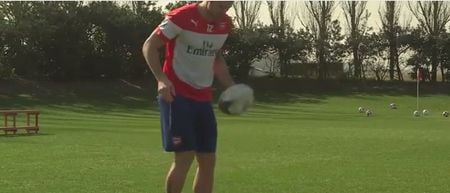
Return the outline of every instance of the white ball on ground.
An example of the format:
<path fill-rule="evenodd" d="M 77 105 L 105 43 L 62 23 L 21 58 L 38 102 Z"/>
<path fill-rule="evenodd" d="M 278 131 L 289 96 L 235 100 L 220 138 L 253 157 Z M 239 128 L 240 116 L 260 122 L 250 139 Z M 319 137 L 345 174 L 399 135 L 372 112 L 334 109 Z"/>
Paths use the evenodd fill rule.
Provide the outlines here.
<path fill-rule="evenodd" d="M 416 110 L 416 111 L 413 112 L 413 114 L 415 117 L 419 117 L 420 116 L 420 112 Z"/>
<path fill-rule="evenodd" d="M 449 112 L 448 111 L 444 111 L 442 114 L 442 116 L 447 117 L 449 116 Z"/>
<path fill-rule="evenodd" d="M 429 111 L 426 109 L 425 108 L 422 112 L 422 113 L 424 116 L 428 116 L 429 115 Z"/>
<path fill-rule="evenodd" d="M 359 107 L 358 110 L 359 113 L 364 113 L 365 112 L 365 108 L 363 107 Z"/>
<path fill-rule="evenodd" d="M 374 113 L 370 110 L 368 110 L 365 112 L 367 116 L 372 116 L 373 114 Z"/>
<path fill-rule="evenodd" d="M 391 109 L 397 109 L 397 105 L 395 103 L 391 103 L 390 106 Z"/>

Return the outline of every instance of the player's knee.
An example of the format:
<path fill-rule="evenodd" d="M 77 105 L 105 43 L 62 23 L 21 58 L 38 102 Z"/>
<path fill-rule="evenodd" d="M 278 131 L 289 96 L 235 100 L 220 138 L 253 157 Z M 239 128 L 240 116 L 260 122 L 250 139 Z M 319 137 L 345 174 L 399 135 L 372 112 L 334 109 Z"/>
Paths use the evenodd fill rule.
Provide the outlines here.
<path fill-rule="evenodd" d="M 179 152 L 175 153 L 175 155 L 174 166 L 181 169 L 185 168 L 189 168 L 192 163 L 195 156 L 195 152 L 191 151 L 187 152 Z"/>
<path fill-rule="evenodd" d="M 197 157 L 197 160 L 199 167 L 214 167 L 216 160 L 216 155 L 213 153 L 198 153 L 196 157 Z"/>

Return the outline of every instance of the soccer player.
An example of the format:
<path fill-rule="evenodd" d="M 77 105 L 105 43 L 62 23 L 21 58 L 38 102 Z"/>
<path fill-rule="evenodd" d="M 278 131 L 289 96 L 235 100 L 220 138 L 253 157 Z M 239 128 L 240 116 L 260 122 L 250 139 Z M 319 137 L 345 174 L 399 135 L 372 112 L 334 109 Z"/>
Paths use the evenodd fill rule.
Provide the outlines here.
<path fill-rule="evenodd" d="M 203 1 L 199 3 L 188 4 L 169 12 L 162 22 L 147 39 L 143 46 L 143 54 L 158 83 L 158 94 L 161 118 L 162 140 L 164 149 L 169 152 L 174 152 L 174 159 L 166 178 L 166 193 L 178 193 L 182 191 L 186 176 L 195 157 L 198 165 L 193 187 L 195 193 L 211 193 L 213 189 L 215 163 L 216 159 L 217 127 L 216 121 L 212 106 L 212 84 L 215 76 L 226 89 L 234 84 L 221 51 L 223 45 L 232 28 L 232 23 L 230 18 L 226 13 L 232 5 L 232 1 Z M 159 59 L 159 50 L 163 45 L 166 49 L 164 65 L 162 69 Z"/>

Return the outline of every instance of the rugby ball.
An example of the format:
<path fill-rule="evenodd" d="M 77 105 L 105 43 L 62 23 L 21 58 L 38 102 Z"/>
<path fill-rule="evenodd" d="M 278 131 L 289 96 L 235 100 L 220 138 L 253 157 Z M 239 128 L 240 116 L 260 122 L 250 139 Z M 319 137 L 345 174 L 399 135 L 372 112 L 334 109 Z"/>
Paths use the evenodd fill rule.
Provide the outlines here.
<path fill-rule="evenodd" d="M 245 84 L 236 84 L 232 86 L 223 91 L 220 96 L 218 104 L 219 108 L 223 113 L 231 115 L 238 115 L 243 113 L 247 111 L 249 107 L 253 104 L 254 100 L 254 96 L 252 88 Z"/>

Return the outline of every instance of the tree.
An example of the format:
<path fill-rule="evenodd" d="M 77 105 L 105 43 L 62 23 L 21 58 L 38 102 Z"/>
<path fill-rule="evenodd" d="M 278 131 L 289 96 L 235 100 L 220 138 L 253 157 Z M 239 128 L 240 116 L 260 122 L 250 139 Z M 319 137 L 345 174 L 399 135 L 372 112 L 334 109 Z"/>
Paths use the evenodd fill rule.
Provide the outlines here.
<path fill-rule="evenodd" d="M 318 68 L 318 79 L 322 80 L 328 78 L 328 66 L 330 63 L 331 51 L 337 51 L 332 49 L 332 45 L 341 46 L 338 42 L 334 41 L 330 41 L 331 36 L 330 32 L 330 28 L 334 27 L 339 29 L 335 29 L 340 31 L 339 23 L 338 21 L 332 21 L 332 14 L 335 8 L 335 1 L 309 1 L 305 2 L 306 10 L 306 14 L 304 19 L 303 24 L 314 36 L 315 46 L 314 44 Z M 338 34 L 334 34 L 335 40 L 341 39 Z"/>
<path fill-rule="evenodd" d="M 256 23 L 256 18 L 258 18 L 259 12 L 261 5 L 262 1 L 238 1 L 233 4 L 233 8 L 236 16 L 235 20 L 237 24 L 237 26 L 241 29 L 249 29 L 253 28 Z"/>
<path fill-rule="evenodd" d="M 128 46 L 127 53 L 124 57 L 128 60 L 124 63 L 122 68 L 125 73 L 123 76 L 132 77 L 139 77 L 150 72 L 142 55 L 142 46 L 145 40 L 156 26 L 158 26 L 164 17 L 161 7 L 156 6 L 156 2 L 148 1 L 150 2 L 136 1 L 132 1 L 130 7 L 126 7 L 127 10 L 131 10 L 133 14 L 130 14 L 130 21 L 129 21 L 132 25 L 126 34 L 129 34 L 129 37 L 123 43 Z M 128 25 L 123 27 L 127 29 Z"/>
<path fill-rule="evenodd" d="M 384 36 L 381 31 L 380 33 L 373 33 L 362 36 L 360 51 L 362 58 L 362 75 L 363 79 L 366 79 L 366 72 L 372 72 L 375 76 L 376 80 L 380 81 L 385 80 L 388 74 L 389 70 L 385 67 L 386 59 L 386 51 L 385 40 Z"/>
<path fill-rule="evenodd" d="M 8 23 L 8 29 L 4 35 L 7 40 L 6 45 L 8 48 L 6 61 L 14 68 L 17 74 L 29 78 L 69 77 L 76 76 L 79 72 L 78 67 L 82 62 L 82 54 L 85 50 L 86 40 L 83 36 L 86 25 L 78 15 L 83 12 L 82 3 L 78 2 L 9 2 L 1 5 L 0 9 L 6 16 Z"/>
<path fill-rule="evenodd" d="M 24 34 L 31 30 L 30 29 L 32 22 L 26 21 L 26 18 L 29 18 L 31 14 L 31 7 L 30 3 L 26 2 L 0 2 L 0 13 L 2 21 L 2 25 L 0 29 L 1 33 L 0 33 L 2 41 L 1 48 L 2 46 L 2 57 L 0 57 L 2 65 L 2 73 L 5 78 L 10 75 L 10 70 L 20 69 L 22 65 L 27 62 L 36 61 L 32 54 L 31 48 L 28 46 L 24 46 L 25 42 Z M 27 57 L 23 58 L 27 53 L 31 54 Z"/>
<path fill-rule="evenodd" d="M 173 3 L 171 2 L 166 5 L 165 8 L 168 10 L 172 10 L 183 6 L 187 4 L 192 3 L 199 2 L 197 1 L 176 1 Z"/>
<path fill-rule="evenodd" d="M 378 13 L 379 13 L 381 19 L 382 25 L 382 29 L 383 33 L 387 40 L 389 49 L 389 76 L 390 80 L 395 80 L 395 72 L 397 72 L 397 76 L 398 80 L 403 80 L 403 78 L 399 65 L 398 39 L 400 34 L 401 28 L 399 24 L 400 7 L 397 1 L 385 1 L 385 9 L 380 9 Z"/>
<path fill-rule="evenodd" d="M 442 41 L 440 41 L 441 47 L 442 47 L 440 55 L 441 59 L 441 70 L 443 81 L 449 81 L 450 79 L 450 34 L 448 33 L 442 35 Z"/>
<path fill-rule="evenodd" d="M 353 56 L 353 60 L 354 76 L 357 79 L 361 79 L 362 70 L 361 66 L 362 60 L 361 62 L 361 57 L 359 51 L 360 45 L 362 40 L 361 39 L 362 34 L 367 30 L 366 26 L 368 18 L 370 15 L 366 8 L 367 1 L 347 1 L 342 3 L 342 7 L 349 32 L 350 32 L 347 41 L 351 48 Z"/>
<path fill-rule="evenodd" d="M 95 79 L 106 77 L 110 78 L 143 76 L 147 68 L 141 54 L 140 47 L 148 35 L 163 19 L 161 9 L 152 2 L 133 2 L 120 5 L 115 2 L 51 2 L 0 2 L 0 15 L 2 16 L 0 32 L 0 50 L 3 54 L 0 58 L 0 64 L 8 64 L 8 67 L 0 67 L 7 72 L 14 70 L 17 75 L 25 78 L 58 80 Z"/>
<path fill-rule="evenodd" d="M 243 80 L 247 79 L 250 71 L 251 65 L 255 61 L 261 58 L 266 52 L 268 48 L 268 41 L 270 38 L 268 34 L 268 29 L 260 26 L 256 28 L 243 28 L 245 29 L 238 28 L 233 31 L 229 36 L 226 41 L 224 55 L 230 68 L 231 73 L 235 78 L 239 80 Z"/>
<path fill-rule="evenodd" d="M 431 52 L 429 56 L 431 63 L 431 81 L 434 82 L 437 80 L 437 68 L 440 62 L 439 59 L 439 49 L 438 44 L 440 35 L 445 32 L 445 27 L 450 20 L 450 10 L 447 2 L 443 1 L 430 1 L 426 2 L 418 1 L 414 3 L 408 2 L 409 8 L 414 16 L 419 22 L 419 27 L 424 33 L 429 41 L 431 46 L 428 48 Z"/>
<path fill-rule="evenodd" d="M 285 41 L 286 31 L 287 26 L 286 12 L 287 2 L 285 1 L 276 1 L 278 2 L 271 1 L 267 1 L 270 16 L 272 23 L 272 27 L 273 33 L 271 37 L 274 38 L 278 39 L 280 41 Z M 286 77 L 288 76 L 287 72 L 288 60 L 285 55 L 287 49 L 280 44 L 276 44 L 274 45 L 273 45 L 278 54 L 279 63 L 281 76 Z"/>
<path fill-rule="evenodd" d="M 4 78 L 4 79 L 8 78 L 12 76 L 12 69 L 10 65 L 6 62 L 6 57 L 8 50 L 9 49 L 7 45 L 6 34 L 7 28 L 9 27 L 7 18 L 4 12 L 2 11 L 1 7 L 3 6 L 4 2 L 0 2 L 0 53 L 4 53 L 0 55 L 0 79 Z"/>

